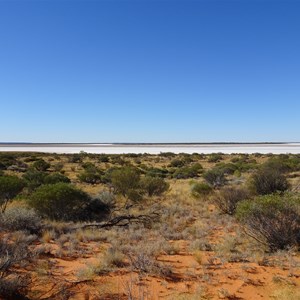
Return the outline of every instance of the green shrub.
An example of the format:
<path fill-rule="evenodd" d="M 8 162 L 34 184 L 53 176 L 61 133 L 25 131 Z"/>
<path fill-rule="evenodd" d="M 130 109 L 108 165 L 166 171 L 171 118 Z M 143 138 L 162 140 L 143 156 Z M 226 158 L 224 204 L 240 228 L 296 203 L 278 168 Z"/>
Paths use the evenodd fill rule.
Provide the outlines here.
<path fill-rule="evenodd" d="M 100 156 L 99 154 L 99 162 L 105 163 L 110 161 L 109 156 L 105 154 L 101 154 Z"/>
<path fill-rule="evenodd" d="M 49 218 L 53 220 L 77 220 L 78 216 L 83 208 L 87 205 L 91 198 L 84 192 L 67 183 L 55 183 L 57 184 L 45 185 L 41 186 L 33 193 L 28 201 L 31 207 L 37 210 L 41 215 Z"/>
<path fill-rule="evenodd" d="M 21 179 L 15 176 L 0 176 L 0 208 L 2 213 L 4 212 L 9 201 L 18 195 L 23 189 L 25 185 L 25 182 Z"/>
<path fill-rule="evenodd" d="M 122 166 L 126 164 L 126 161 L 119 155 L 114 155 L 110 157 L 110 160 L 112 164 L 118 164 Z"/>
<path fill-rule="evenodd" d="M 172 176 L 174 178 L 179 179 L 183 179 L 194 178 L 198 177 L 203 168 L 202 167 L 199 163 L 197 163 L 190 166 L 188 166 L 176 169 Z"/>
<path fill-rule="evenodd" d="M 95 172 L 99 170 L 98 169 L 95 164 L 94 164 L 90 162 L 86 162 L 81 165 L 84 170 L 91 171 Z"/>
<path fill-rule="evenodd" d="M 80 163 L 82 161 L 83 157 L 82 155 L 78 153 L 73 153 L 75 154 L 70 154 L 68 157 L 68 161 L 71 163 Z"/>
<path fill-rule="evenodd" d="M 146 176 L 156 177 L 165 178 L 166 178 L 168 174 L 168 170 L 166 169 L 160 168 L 156 168 L 152 167 L 150 168 L 146 168 Z"/>
<path fill-rule="evenodd" d="M 272 168 L 268 167 L 264 167 L 259 170 L 254 174 L 252 176 L 250 183 L 251 188 L 259 195 L 264 195 L 273 193 L 278 192 L 282 192 L 286 191 L 289 187 L 289 184 L 285 176 L 277 169 Z"/>
<path fill-rule="evenodd" d="M 88 162 L 88 163 L 81 164 L 84 169 L 84 171 L 82 172 L 77 176 L 80 181 L 83 182 L 91 184 L 96 184 L 102 182 L 102 178 L 103 172 L 99 169 L 92 163 Z"/>
<path fill-rule="evenodd" d="M 32 166 L 33 168 L 38 171 L 43 171 L 43 172 L 49 169 L 50 168 L 50 164 L 45 161 L 46 160 L 40 159 L 36 161 L 32 164 Z"/>
<path fill-rule="evenodd" d="M 296 156 L 290 156 L 286 154 L 282 154 L 275 157 L 270 158 L 264 163 L 264 167 L 273 168 L 271 169 L 276 169 L 282 173 L 285 173 L 294 171 L 298 171 L 300 168 L 300 158 Z"/>
<path fill-rule="evenodd" d="M 96 184 L 101 182 L 101 175 L 98 173 L 99 172 L 86 170 L 82 172 L 77 176 L 80 181 L 83 182 L 90 184 Z"/>
<path fill-rule="evenodd" d="M 207 196 L 212 193 L 213 190 L 211 186 L 205 183 L 197 183 L 193 184 L 191 189 L 191 193 L 195 198 L 199 198 L 203 196 Z"/>
<path fill-rule="evenodd" d="M 224 174 L 229 175 L 234 174 L 234 173 L 238 168 L 235 164 L 231 163 L 219 163 L 214 167 L 217 168 L 223 171 Z"/>
<path fill-rule="evenodd" d="M 32 170 L 28 170 L 23 176 L 24 181 L 25 179 L 26 185 L 27 187 L 30 192 L 33 191 L 41 185 L 44 184 L 44 180 L 47 175 L 47 173 L 40 171 Z"/>
<path fill-rule="evenodd" d="M 279 249 L 285 249 L 294 246 L 300 246 L 300 199 L 299 195 L 295 196 L 290 194 L 284 194 L 282 195 L 276 194 L 260 196 L 253 200 L 249 200 L 239 203 L 236 214 L 238 219 L 247 226 L 251 236 L 252 236 L 257 240 L 268 245 L 271 251 L 275 251 Z"/>
<path fill-rule="evenodd" d="M 154 177 L 146 176 L 145 177 L 141 179 L 141 187 L 150 197 L 153 196 L 159 196 L 165 192 L 169 189 L 169 184 L 163 179 L 158 177 Z"/>
<path fill-rule="evenodd" d="M 47 184 L 53 184 L 61 182 L 68 183 L 70 183 L 71 182 L 69 178 L 59 173 L 52 173 L 54 174 L 47 175 L 44 179 L 44 183 Z"/>
<path fill-rule="evenodd" d="M 223 159 L 223 155 L 220 153 L 211 153 L 213 154 L 209 155 L 208 160 L 208 162 L 215 163 L 221 161 Z"/>
<path fill-rule="evenodd" d="M 177 155 L 175 153 L 171 152 L 160 152 L 159 156 L 168 158 L 170 157 L 174 157 Z"/>
<path fill-rule="evenodd" d="M 25 162 L 33 162 L 39 160 L 39 157 L 38 159 L 37 154 L 33 153 L 32 154 L 25 158 L 24 161 Z"/>
<path fill-rule="evenodd" d="M 175 159 L 171 161 L 169 166 L 171 167 L 175 167 L 177 168 L 182 167 L 186 164 L 185 163 L 183 160 L 177 159 Z"/>
<path fill-rule="evenodd" d="M 15 165 L 17 162 L 15 155 L 11 153 L 0 153 L 0 162 L 2 166 L 3 169 L 5 166 L 5 169 L 10 166 L 13 165 Z"/>
<path fill-rule="evenodd" d="M 217 187 L 225 185 L 227 180 L 226 180 L 224 172 L 224 170 L 217 168 L 213 168 L 213 169 L 206 171 L 203 175 L 204 179 L 211 185 L 214 187 Z"/>

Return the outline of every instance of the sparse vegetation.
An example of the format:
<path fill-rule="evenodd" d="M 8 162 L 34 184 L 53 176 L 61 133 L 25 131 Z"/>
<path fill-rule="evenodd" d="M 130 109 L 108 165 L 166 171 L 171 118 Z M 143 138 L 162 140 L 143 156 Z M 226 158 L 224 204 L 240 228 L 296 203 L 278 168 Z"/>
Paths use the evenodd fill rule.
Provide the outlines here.
<path fill-rule="evenodd" d="M 295 196 L 290 194 L 279 195 L 278 193 L 273 195 L 269 195 L 258 197 L 254 200 L 250 200 L 240 203 L 237 213 L 238 218 L 246 225 L 248 230 L 252 236 L 262 243 L 266 243 L 270 248 L 273 251 L 280 249 L 286 249 L 294 246 L 299 247 L 300 243 L 300 238 L 299 234 L 300 230 L 300 199 L 299 195 Z"/>
<path fill-rule="evenodd" d="M 276 274 L 266 277 L 266 284 L 272 283 L 278 285 L 273 294 L 274 299 L 289 294 L 293 289 L 280 288 L 283 283 L 295 288 L 299 288 L 299 208 L 299 158 L 295 155 L 278 156 L 274 155 L 179 154 L 165 153 L 158 155 L 137 154 L 117 155 L 101 155 L 84 153 L 55 155 L 54 154 L 31 154 L 0 155 L 0 179 L 1 203 L 6 207 L 0 215 L 0 235 L 4 250 L 0 254 L 0 263 L 11 261 L 0 277 L 0 298 L 13 299 L 24 297 L 31 299 L 66 299 L 74 292 L 88 291 L 84 297 L 110 299 L 130 295 L 134 298 L 140 287 L 153 293 L 152 285 L 159 287 L 161 299 L 193 299 L 204 297 L 221 297 L 234 298 L 235 294 L 228 289 L 216 289 L 220 281 L 225 279 L 230 283 L 237 279 L 243 280 L 240 289 L 251 288 L 256 291 L 258 284 L 263 285 L 258 278 L 276 266 Z M 8 177 L 12 181 L 11 190 L 6 182 Z M 180 282 L 183 293 L 177 291 Z M 49 287 L 47 294 L 44 287 Z M 125 285 L 121 282 L 131 282 Z"/>

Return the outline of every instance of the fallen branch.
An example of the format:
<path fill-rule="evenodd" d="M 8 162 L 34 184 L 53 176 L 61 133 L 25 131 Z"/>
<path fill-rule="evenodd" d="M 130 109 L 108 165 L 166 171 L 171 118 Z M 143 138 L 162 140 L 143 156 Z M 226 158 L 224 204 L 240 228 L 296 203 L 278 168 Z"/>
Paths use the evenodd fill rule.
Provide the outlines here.
<path fill-rule="evenodd" d="M 116 226 L 120 227 L 124 227 L 127 226 L 132 223 L 148 223 L 158 219 L 159 215 L 158 213 L 154 212 L 150 214 L 131 215 L 133 214 L 125 215 L 123 215 L 117 216 L 107 221 L 99 223 L 93 223 L 85 224 L 78 226 L 74 228 L 75 230 L 80 229 L 84 229 L 92 227 L 99 228 L 108 228 Z"/>

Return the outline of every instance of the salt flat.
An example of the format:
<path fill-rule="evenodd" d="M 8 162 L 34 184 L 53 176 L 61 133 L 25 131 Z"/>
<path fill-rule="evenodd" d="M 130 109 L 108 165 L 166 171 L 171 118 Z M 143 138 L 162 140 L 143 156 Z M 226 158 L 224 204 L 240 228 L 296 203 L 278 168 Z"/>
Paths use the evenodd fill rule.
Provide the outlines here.
<path fill-rule="evenodd" d="M 265 154 L 269 153 L 278 154 L 283 154 L 287 153 L 296 154 L 300 153 L 300 143 L 260 144 L 233 144 L 227 143 L 229 144 L 0 144 L 0 152 L 35 152 L 58 153 L 78 153 L 82 151 L 89 153 L 108 154 L 145 153 L 154 154 L 158 154 L 162 152 L 185 153 L 205 153 L 203 154 L 221 152 L 226 154 L 239 153 L 260 153 Z"/>

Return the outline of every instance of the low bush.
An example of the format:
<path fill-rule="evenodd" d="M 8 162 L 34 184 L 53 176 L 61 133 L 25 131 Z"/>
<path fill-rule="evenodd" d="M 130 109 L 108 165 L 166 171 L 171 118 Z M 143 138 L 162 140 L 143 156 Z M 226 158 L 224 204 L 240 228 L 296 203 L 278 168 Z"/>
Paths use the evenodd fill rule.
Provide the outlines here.
<path fill-rule="evenodd" d="M 177 156 L 176 155 L 175 153 L 171 152 L 160 152 L 159 156 L 168 158 L 173 157 Z"/>
<path fill-rule="evenodd" d="M 68 157 L 68 161 L 71 163 L 80 163 L 82 161 L 83 157 L 82 155 L 78 153 L 73 153 L 75 154 L 70 154 Z"/>
<path fill-rule="evenodd" d="M 291 156 L 282 154 L 280 155 L 275 157 L 269 158 L 267 162 L 264 163 L 264 167 L 273 168 L 271 169 L 276 169 L 282 173 L 285 173 L 293 171 L 298 171 L 300 168 L 300 158 L 299 158 L 295 156 Z"/>
<path fill-rule="evenodd" d="M 282 173 L 281 171 L 275 168 L 265 167 L 263 167 L 255 173 L 253 174 L 251 178 L 250 185 L 254 192 L 258 194 L 259 195 L 265 195 L 277 192 L 282 192 L 286 191 L 289 187 L 289 184 L 286 178 Z"/>
<path fill-rule="evenodd" d="M 211 153 L 213 154 L 209 155 L 208 160 L 208 162 L 215 163 L 221 161 L 223 159 L 223 155 L 220 153 Z"/>
<path fill-rule="evenodd" d="M 187 166 L 176 169 L 173 174 L 172 177 L 178 179 L 183 179 L 194 178 L 198 177 L 203 168 L 200 163 L 197 163 L 190 166 Z"/>
<path fill-rule="evenodd" d="M 180 168 L 178 167 L 183 167 L 185 164 L 186 163 L 182 160 L 178 159 L 175 159 L 171 161 L 169 166 L 171 167 Z"/>
<path fill-rule="evenodd" d="M 239 169 L 238 168 L 235 164 L 231 163 L 218 163 L 216 166 L 216 168 L 221 169 L 224 174 L 228 175 L 230 174 L 234 174 L 235 171 Z"/>
<path fill-rule="evenodd" d="M 242 188 L 238 188 L 228 187 L 227 188 L 223 188 L 213 199 L 213 201 L 216 205 L 222 212 L 226 214 L 232 215 L 234 214 L 237 207 L 238 203 L 248 198 L 249 194 L 248 190 Z"/>
<path fill-rule="evenodd" d="M 213 169 L 206 171 L 203 175 L 204 178 L 208 183 L 214 187 L 219 187 L 225 185 L 227 180 L 226 181 L 224 170 L 217 168 L 213 168 Z"/>
<path fill-rule="evenodd" d="M 36 161 L 32 164 L 32 166 L 33 168 L 38 171 L 43 171 L 43 172 L 48 170 L 50 168 L 50 164 L 45 161 L 46 160 L 40 159 Z"/>
<path fill-rule="evenodd" d="M 142 189 L 146 192 L 148 196 L 159 196 L 165 192 L 169 189 L 169 184 L 163 179 L 158 177 L 154 177 L 146 176 L 141 179 L 141 183 L 140 184 Z"/>
<path fill-rule="evenodd" d="M 156 168 L 152 167 L 150 168 L 146 168 L 146 176 L 156 177 L 165 178 L 166 178 L 168 174 L 168 170 L 166 169 L 160 168 Z"/>
<path fill-rule="evenodd" d="M 96 184 L 101 182 L 102 180 L 101 174 L 100 174 L 96 171 L 89 170 L 85 170 L 82 172 L 77 176 L 80 181 L 83 182 L 90 184 Z"/>
<path fill-rule="evenodd" d="M 0 162 L 2 166 L 3 169 L 5 169 L 10 166 L 13 165 L 15 165 L 17 162 L 15 155 L 11 153 L 0 153 Z"/>
<path fill-rule="evenodd" d="M 16 265 L 22 263 L 24 268 L 26 262 L 33 257 L 33 253 L 29 250 L 29 245 L 34 237 L 25 235 L 22 233 L 16 233 L 8 235 L 4 238 L 0 238 L 0 299 L 29 299 L 25 296 L 26 294 L 26 288 L 28 284 L 26 275 L 17 275 L 15 270 L 11 269 Z"/>
<path fill-rule="evenodd" d="M 193 184 L 191 189 L 191 193 L 195 198 L 199 198 L 203 196 L 207 196 L 212 193 L 213 189 L 211 186 L 205 183 L 197 183 Z"/>
<path fill-rule="evenodd" d="M 279 249 L 285 249 L 294 246 L 300 247 L 300 197 L 286 193 L 282 195 L 276 194 L 261 196 L 258 197 L 253 200 L 249 200 L 239 203 L 236 215 L 241 222 L 245 224 L 251 236 L 263 243 L 268 245 L 271 251 L 275 251 Z"/>
<path fill-rule="evenodd" d="M 69 178 L 59 173 L 52 173 L 54 174 L 47 175 L 44 179 L 44 183 L 47 184 L 53 184 L 61 182 L 68 183 L 70 183 L 71 182 Z"/>
<path fill-rule="evenodd" d="M 42 224 L 41 219 L 33 209 L 29 209 L 24 207 L 18 207 L 14 206 L 16 207 L 9 207 L 4 213 L 0 215 L 0 220 L 1 228 L 3 228 L 12 231 L 20 231 L 24 230 L 29 232 L 32 234 L 38 234 L 42 228 Z"/>
<path fill-rule="evenodd" d="M 105 163 L 110 161 L 109 156 L 105 154 L 101 154 L 100 156 L 99 154 L 99 162 Z"/>
<path fill-rule="evenodd" d="M 40 171 L 33 170 L 29 170 L 23 175 L 23 179 L 25 180 L 27 188 L 29 191 L 30 192 L 34 191 L 37 188 L 43 184 L 44 184 L 44 180 L 47 175 L 47 173 Z"/>
<path fill-rule="evenodd" d="M 53 167 L 54 171 L 57 172 L 61 172 L 64 166 L 64 164 L 60 162 L 59 162 L 53 165 Z M 56 158 L 59 159 L 59 158 L 60 157 Z"/>

